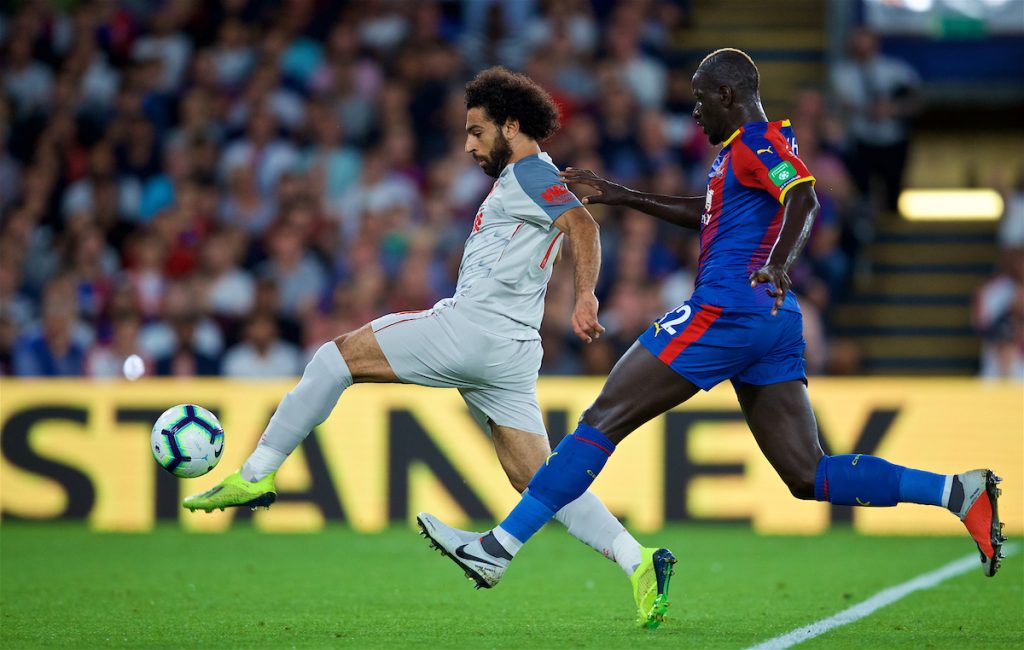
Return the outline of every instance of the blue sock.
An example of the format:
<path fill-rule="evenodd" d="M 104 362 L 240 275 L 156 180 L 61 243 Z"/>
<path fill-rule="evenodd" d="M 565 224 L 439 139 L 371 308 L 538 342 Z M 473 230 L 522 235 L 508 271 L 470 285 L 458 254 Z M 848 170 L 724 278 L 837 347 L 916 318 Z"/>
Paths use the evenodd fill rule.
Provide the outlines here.
<path fill-rule="evenodd" d="M 947 507 L 949 492 L 947 486 L 952 484 L 952 475 L 943 475 L 911 468 L 904 468 L 900 481 L 900 502 L 904 502 Z"/>
<path fill-rule="evenodd" d="M 589 487 L 600 472 L 616 446 L 600 431 L 581 422 L 574 433 L 564 438 L 534 476 L 520 502 L 501 523 L 500 527 L 520 541 L 524 543 L 562 508 L 582 495 Z"/>
<path fill-rule="evenodd" d="M 827 501 L 838 505 L 892 506 L 902 502 L 909 502 L 928 505 L 946 506 L 948 495 L 947 485 L 951 477 L 896 465 L 877 457 L 858 454 L 848 454 L 822 458 L 817 467 L 815 483 L 815 498 L 820 501 Z"/>

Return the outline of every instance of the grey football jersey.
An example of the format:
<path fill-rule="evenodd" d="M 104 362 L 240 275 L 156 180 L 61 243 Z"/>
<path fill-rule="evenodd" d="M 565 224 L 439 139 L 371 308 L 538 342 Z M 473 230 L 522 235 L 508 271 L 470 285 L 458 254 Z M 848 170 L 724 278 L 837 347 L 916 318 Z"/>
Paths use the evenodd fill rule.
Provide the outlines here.
<path fill-rule="evenodd" d="M 539 328 L 543 317 L 544 299 L 554 260 L 563 241 L 563 233 L 552 224 L 563 213 L 581 204 L 560 179 L 556 168 L 547 154 L 542 152 L 522 159 L 505 167 L 479 209 L 465 247 L 454 298 L 455 309 L 484 330 L 512 339 L 539 339 Z"/>

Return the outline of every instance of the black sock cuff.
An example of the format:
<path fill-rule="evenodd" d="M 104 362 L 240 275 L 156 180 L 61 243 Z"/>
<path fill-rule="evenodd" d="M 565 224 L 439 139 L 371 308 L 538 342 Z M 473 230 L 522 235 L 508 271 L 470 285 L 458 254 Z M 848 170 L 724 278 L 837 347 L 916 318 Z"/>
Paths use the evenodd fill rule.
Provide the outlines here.
<path fill-rule="evenodd" d="M 495 537 L 492 532 L 489 532 L 481 538 L 481 545 L 484 551 L 494 557 L 509 560 L 513 560 L 512 556 L 498 541 Z"/>
<path fill-rule="evenodd" d="M 959 513 L 963 505 L 965 495 L 963 486 L 957 475 L 953 475 L 947 507 L 951 511 L 955 513 Z"/>

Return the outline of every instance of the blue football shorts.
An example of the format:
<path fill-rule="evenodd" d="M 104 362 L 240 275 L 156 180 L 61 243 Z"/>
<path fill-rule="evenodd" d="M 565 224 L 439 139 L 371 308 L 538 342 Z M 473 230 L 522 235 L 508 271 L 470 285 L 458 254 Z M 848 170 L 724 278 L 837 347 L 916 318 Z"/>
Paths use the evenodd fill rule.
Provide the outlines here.
<path fill-rule="evenodd" d="M 677 309 L 667 313 L 639 337 L 639 342 L 656 357 L 686 379 L 703 390 L 708 390 L 727 378 L 735 385 L 743 383 L 765 385 L 795 380 L 807 381 L 803 356 L 805 341 L 802 334 L 802 316 L 799 312 L 779 311 L 774 317 L 769 313 L 735 312 L 719 307 L 686 302 Z"/>

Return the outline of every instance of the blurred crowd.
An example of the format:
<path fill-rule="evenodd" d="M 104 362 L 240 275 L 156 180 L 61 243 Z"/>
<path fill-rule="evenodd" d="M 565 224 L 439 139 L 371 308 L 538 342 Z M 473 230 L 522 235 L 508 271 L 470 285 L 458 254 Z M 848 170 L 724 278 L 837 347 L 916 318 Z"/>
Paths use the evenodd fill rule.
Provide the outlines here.
<path fill-rule="evenodd" d="M 3 17 L 0 187 L 0 374 L 118 376 L 125 356 L 140 353 L 152 375 L 267 377 L 296 375 L 320 343 L 391 311 L 424 308 L 453 292 L 464 242 L 476 211 L 492 182 L 464 152 L 464 84 L 476 71 L 498 63 L 525 72 L 548 89 L 562 110 L 563 129 L 544 146 L 559 166 L 585 167 L 634 187 L 665 194 L 703 195 L 707 168 L 714 154 L 691 118 L 690 69 L 678 64 L 677 29 L 686 18 L 681 3 L 647 0 L 621 4 L 583 0 L 340 2 L 249 0 L 73 3 L 66 12 L 47 2 L 30 0 Z M 551 283 L 543 329 L 545 374 L 605 373 L 650 321 L 685 300 L 693 289 L 697 237 L 635 212 L 593 207 L 602 229 L 604 259 L 599 294 L 606 334 L 597 345 L 579 345 L 569 325 L 572 302 L 571 264 L 559 264 Z M 803 258 L 792 274 L 805 311 L 810 373 L 855 371 L 850 355 L 830 354 L 822 313 L 846 291 L 856 249 L 845 225 L 858 206 L 856 185 L 836 150 L 841 128 L 829 115 L 820 89 L 801 90 L 792 117 L 803 159 L 814 172 L 823 209 Z"/>
<path fill-rule="evenodd" d="M 998 232 L 999 257 L 995 276 L 978 289 L 974 297 L 973 324 L 982 337 L 980 376 L 991 379 L 1004 378 L 1024 379 L 1024 170 L 1020 170 L 1014 182 L 1001 188 L 1005 204 L 1005 209 Z"/>

